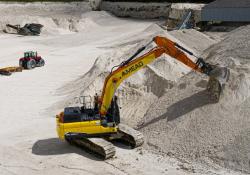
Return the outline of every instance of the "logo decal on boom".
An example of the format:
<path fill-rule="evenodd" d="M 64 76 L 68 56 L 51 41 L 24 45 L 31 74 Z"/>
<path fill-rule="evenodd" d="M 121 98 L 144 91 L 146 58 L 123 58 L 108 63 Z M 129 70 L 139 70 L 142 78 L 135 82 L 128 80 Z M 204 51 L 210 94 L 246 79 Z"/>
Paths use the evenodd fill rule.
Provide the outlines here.
<path fill-rule="evenodd" d="M 140 61 L 140 62 L 130 67 L 122 72 L 122 76 L 124 76 L 132 72 L 136 71 L 136 70 L 144 65 L 142 61 Z"/>

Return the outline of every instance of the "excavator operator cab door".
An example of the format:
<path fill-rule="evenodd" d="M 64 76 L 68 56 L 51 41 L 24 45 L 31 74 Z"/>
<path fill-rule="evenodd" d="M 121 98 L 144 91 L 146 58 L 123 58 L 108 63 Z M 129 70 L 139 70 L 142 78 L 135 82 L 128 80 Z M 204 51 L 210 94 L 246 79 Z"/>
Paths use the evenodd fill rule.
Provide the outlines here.
<path fill-rule="evenodd" d="M 120 113 L 118 104 L 118 100 L 117 96 L 114 96 L 112 99 L 111 104 L 107 112 L 106 117 L 106 122 L 112 124 L 113 122 L 116 126 L 117 125 L 120 123 Z M 103 122 L 104 124 L 106 123 L 104 122 Z"/>

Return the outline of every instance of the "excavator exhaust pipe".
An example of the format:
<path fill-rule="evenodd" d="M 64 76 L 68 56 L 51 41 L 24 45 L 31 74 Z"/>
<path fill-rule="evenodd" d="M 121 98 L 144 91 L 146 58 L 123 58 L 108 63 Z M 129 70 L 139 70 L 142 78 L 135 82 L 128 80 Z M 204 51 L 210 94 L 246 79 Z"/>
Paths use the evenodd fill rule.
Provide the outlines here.
<path fill-rule="evenodd" d="M 209 76 L 209 80 L 207 86 L 207 90 L 209 94 L 209 95 L 213 101 L 218 102 L 220 98 L 220 96 L 224 87 L 226 83 L 229 79 L 230 73 L 229 69 L 225 67 L 221 67 L 215 66 L 211 72 L 210 72 Z"/>

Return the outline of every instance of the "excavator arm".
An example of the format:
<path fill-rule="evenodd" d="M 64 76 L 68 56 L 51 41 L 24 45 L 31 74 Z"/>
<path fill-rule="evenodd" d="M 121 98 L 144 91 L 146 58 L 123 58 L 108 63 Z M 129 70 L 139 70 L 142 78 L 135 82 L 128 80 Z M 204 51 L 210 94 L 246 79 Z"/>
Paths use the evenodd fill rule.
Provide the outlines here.
<path fill-rule="evenodd" d="M 214 67 L 209 64 L 205 62 L 202 58 L 197 58 L 196 62 L 192 61 L 184 52 L 185 52 L 196 57 L 193 53 L 184 48 L 178 44 L 164 37 L 156 36 L 146 45 L 141 48 L 132 56 L 127 60 L 121 63 L 118 68 L 110 73 L 105 80 L 100 103 L 100 113 L 102 117 L 106 115 L 116 90 L 122 82 L 122 81 L 126 79 L 159 57 L 164 53 L 176 59 L 192 69 L 198 72 L 203 73 L 211 77 Z M 137 58 L 135 57 L 145 49 L 145 48 L 153 42 L 155 42 L 157 46 L 147 53 Z"/>
<path fill-rule="evenodd" d="M 212 66 L 208 63 L 206 63 L 202 58 L 198 58 L 197 56 L 197 61 L 195 62 L 190 59 L 184 52 L 185 52 L 196 57 L 193 53 L 181 46 L 177 43 L 174 42 L 169 39 L 162 37 L 157 36 L 157 37 L 154 38 L 154 42 L 156 43 L 158 47 L 164 48 L 164 53 L 181 62 L 192 69 L 201 73 L 203 73 L 209 75 L 209 74 L 212 70 Z"/>

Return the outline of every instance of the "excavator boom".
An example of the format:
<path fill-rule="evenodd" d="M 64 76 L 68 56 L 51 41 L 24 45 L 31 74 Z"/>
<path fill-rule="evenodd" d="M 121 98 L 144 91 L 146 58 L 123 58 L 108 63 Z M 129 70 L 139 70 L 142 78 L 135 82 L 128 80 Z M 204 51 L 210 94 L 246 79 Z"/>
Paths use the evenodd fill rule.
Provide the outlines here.
<path fill-rule="evenodd" d="M 210 78 L 207 90 L 208 89 L 212 98 L 216 101 L 218 101 L 220 96 L 222 86 L 223 86 L 228 79 L 229 73 L 229 69 L 211 65 L 203 60 L 203 59 L 196 56 L 191 52 L 178 44 L 165 37 L 156 36 L 145 46 L 141 48 L 130 58 L 119 65 L 117 69 L 111 72 L 106 79 L 104 85 L 102 93 L 100 109 L 100 115 L 105 116 L 110 106 L 113 97 L 117 88 L 118 88 L 122 81 L 126 79 L 159 57 L 164 53 L 181 62 L 192 69 L 198 72 L 208 75 Z M 147 53 L 137 58 L 134 58 L 145 49 L 150 43 L 155 42 L 157 46 Z M 197 58 L 196 62 L 191 60 L 186 53 L 194 56 Z"/>

